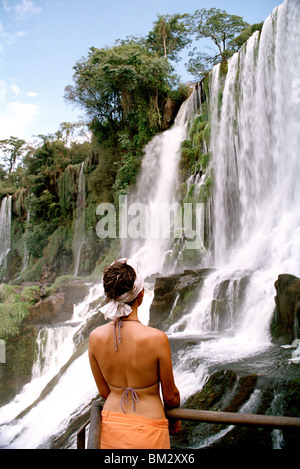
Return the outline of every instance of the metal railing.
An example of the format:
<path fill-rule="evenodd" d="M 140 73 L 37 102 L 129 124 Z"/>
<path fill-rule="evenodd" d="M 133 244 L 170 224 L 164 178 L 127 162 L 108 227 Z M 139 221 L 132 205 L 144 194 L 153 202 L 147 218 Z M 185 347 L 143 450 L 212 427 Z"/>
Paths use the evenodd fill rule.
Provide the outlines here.
<path fill-rule="evenodd" d="M 279 416 L 275 416 L 252 414 L 244 414 L 225 412 L 210 411 L 174 408 L 165 411 L 166 417 L 178 420 L 185 420 L 209 423 L 214 423 L 244 426 L 266 427 L 276 429 L 288 429 L 286 428 L 300 429 L 300 418 Z M 92 403 L 90 419 L 81 427 L 77 433 L 77 449 L 86 449 L 86 429 L 89 424 L 87 445 L 87 449 L 99 449 L 101 426 L 101 415 L 102 405 L 100 401 L 96 399 Z"/>

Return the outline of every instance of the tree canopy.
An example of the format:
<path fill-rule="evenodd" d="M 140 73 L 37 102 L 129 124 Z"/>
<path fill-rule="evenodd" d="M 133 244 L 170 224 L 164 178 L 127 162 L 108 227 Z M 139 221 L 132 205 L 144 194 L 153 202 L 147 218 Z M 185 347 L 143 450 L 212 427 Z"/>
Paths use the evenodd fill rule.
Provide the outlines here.
<path fill-rule="evenodd" d="M 162 56 L 171 60 L 178 61 L 179 59 L 179 52 L 191 42 L 190 33 L 186 20 L 187 15 L 174 14 L 176 15 L 159 15 L 157 20 L 154 24 L 153 30 L 149 32 L 146 40 L 146 44 L 150 49 L 150 50 L 155 52 L 160 56 Z"/>
<path fill-rule="evenodd" d="M 107 136 L 107 130 L 115 132 L 130 126 L 136 135 L 141 119 L 148 119 L 151 123 L 154 131 L 160 131 L 161 109 L 162 100 L 166 97 L 169 87 L 170 64 L 163 58 L 151 53 L 148 49 L 141 45 L 133 42 L 129 42 L 109 48 L 91 48 L 87 58 L 82 58 L 74 67 L 74 86 L 68 86 L 65 90 L 65 98 L 69 101 L 74 102 L 83 108 L 91 119 L 97 121 L 98 127 L 103 133 L 103 137 Z"/>
<path fill-rule="evenodd" d="M 10 176 L 13 170 L 18 158 L 22 156 L 25 150 L 26 152 L 27 146 L 25 140 L 14 137 L 10 137 L 9 139 L 0 140 L 0 149 L 4 155 L 3 157 L 4 163 L 7 167 L 9 176 Z"/>
<path fill-rule="evenodd" d="M 212 69 L 215 64 L 225 61 L 242 45 L 243 41 L 239 44 L 234 40 L 240 33 L 250 27 L 248 23 L 244 21 L 242 17 L 235 15 L 229 15 L 226 11 L 214 8 L 208 10 L 203 8 L 200 10 L 196 10 L 194 14 L 189 16 L 189 23 L 191 31 L 195 34 L 196 40 L 207 38 L 211 40 L 217 49 L 210 54 L 195 49 L 190 54 L 191 58 L 188 65 L 188 71 L 194 75 L 198 79 Z"/>

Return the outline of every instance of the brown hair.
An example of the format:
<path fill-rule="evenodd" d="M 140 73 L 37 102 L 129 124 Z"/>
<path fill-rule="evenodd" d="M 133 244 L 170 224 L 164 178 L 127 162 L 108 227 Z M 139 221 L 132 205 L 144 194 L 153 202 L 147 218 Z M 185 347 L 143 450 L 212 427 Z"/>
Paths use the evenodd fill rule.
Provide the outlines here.
<path fill-rule="evenodd" d="M 115 299 L 125 293 L 129 291 L 133 288 L 134 282 L 136 278 L 136 274 L 133 268 L 125 263 L 117 261 L 105 269 L 103 276 L 103 284 L 105 293 L 108 299 Z"/>

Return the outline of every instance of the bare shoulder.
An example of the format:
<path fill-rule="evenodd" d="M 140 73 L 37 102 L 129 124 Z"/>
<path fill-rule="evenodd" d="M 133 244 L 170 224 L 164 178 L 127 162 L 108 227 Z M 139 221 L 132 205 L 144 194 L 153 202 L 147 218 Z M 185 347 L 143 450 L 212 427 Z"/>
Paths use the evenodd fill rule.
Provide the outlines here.
<path fill-rule="evenodd" d="M 89 337 L 89 341 L 92 342 L 100 340 L 105 336 L 108 330 L 108 324 L 104 324 L 106 325 L 99 326 L 96 328 L 91 332 Z"/>
<path fill-rule="evenodd" d="M 169 341 L 167 336 L 166 333 L 160 330 L 149 326 L 145 326 L 145 328 L 150 339 L 155 342 L 155 344 L 160 345 L 169 344 Z"/>

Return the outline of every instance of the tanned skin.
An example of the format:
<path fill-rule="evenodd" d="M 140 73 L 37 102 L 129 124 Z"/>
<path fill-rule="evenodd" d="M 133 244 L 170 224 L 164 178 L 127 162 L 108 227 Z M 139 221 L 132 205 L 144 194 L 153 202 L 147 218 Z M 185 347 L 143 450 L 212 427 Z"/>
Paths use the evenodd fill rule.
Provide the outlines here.
<path fill-rule="evenodd" d="M 144 325 L 138 321 L 138 308 L 143 301 L 144 291 L 142 291 L 131 305 L 132 311 L 124 320 L 121 330 L 121 342 L 117 344 L 119 349 L 115 351 L 114 327 L 112 322 L 99 327 L 91 333 L 89 341 L 89 358 L 92 372 L 100 395 L 105 399 L 104 410 L 120 412 L 120 401 L 125 388 L 146 388 L 137 390 L 139 400 L 135 405 L 135 414 L 154 419 L 160 419 L 165 418 L 164 407 L 172 408 L 180 406 L 180 395 L 174 380 L 169 340 L 164 332 Z M 134 412 L 131 397 L 127 404 L 123 404 L 125 412 L 130 414 Z M 161 382 L 162 402 L 159 390 L 159 382 Z"/>

